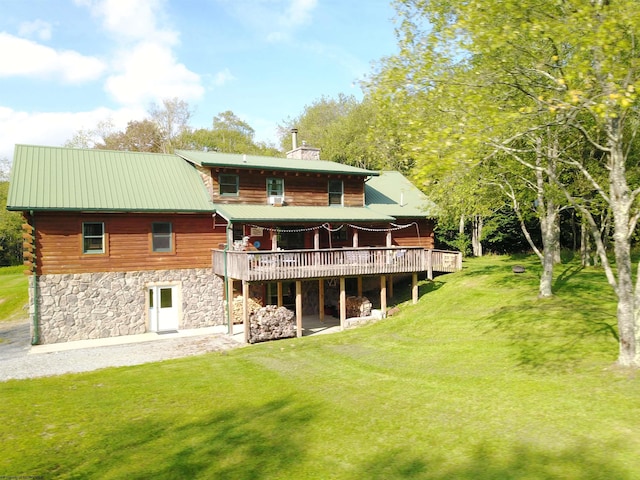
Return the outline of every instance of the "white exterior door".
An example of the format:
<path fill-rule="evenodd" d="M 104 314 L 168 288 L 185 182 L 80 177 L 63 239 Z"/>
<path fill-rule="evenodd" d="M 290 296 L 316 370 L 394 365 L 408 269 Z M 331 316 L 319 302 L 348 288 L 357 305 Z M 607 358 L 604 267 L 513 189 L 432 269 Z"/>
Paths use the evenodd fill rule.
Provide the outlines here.
<path fill-rule="evenodd" d="M 150 330 L 158 332 L 177 331 L 179 323 L 179 309 L 178 286 L 154 286 L 148 288 L 149 314 Z"/>

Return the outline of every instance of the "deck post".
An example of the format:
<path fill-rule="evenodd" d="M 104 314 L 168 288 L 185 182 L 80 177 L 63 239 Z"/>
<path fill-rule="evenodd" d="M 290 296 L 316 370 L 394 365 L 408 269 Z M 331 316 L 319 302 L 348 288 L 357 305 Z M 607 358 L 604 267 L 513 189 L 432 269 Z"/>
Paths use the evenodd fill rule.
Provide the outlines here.
<path fill-rule="evenodd" d="M 249 287 L 248 281 L 242 280 L 242 304 L 244 332 L 244 342 L 248 344 L 250 333 L 250 327 L 248 307 Z"/>
<path fill-rule="evenodd" d="M 234 289 L 233 284 L 234 282 L 232 278 L 227 278 L 227 290 L 226 294 L 230 318 L 229 335 L 233 336 L 233 327 L 234 323 L 233 312 L 233 293 Z"/>
<path fill-rule="evenodd" d="M 429 280 L 433 280 L 433 265 L 432 256 L 433 250 L 428 248 L 427 253 L 427 277 Z"/>
<path fill-rule="evenodd" d="M 361 276 L 358 276 L 357 279 L 357 293 L 359 297 L 362 297 L 363 293 L 363 280 Z"/>
<path fill-rule="evenodd" d="M 279 281 L 277 283 L 277 306 L 279 307 L 283 306 L 283 292 L 282 283 L 283 282 Z"/>
<path fill-rule="evenodd" d="M 353 230 L 352 245 L 354 248 L 358 248 L 359 246 L 359 239 L 358 230 L 354 228 Z"/>
<path fill-rule="evenodd" d="M 386 279 L 386 275 L 381 275 L 380 282 L 380 298 L 381 310 L 383 318 L 386 317 L 387 303 L 387 294 Z"/>
<path fill-rule="evenodd" d="M 417 276 L 418 278 L 417 272 L 413 272 L 412 275 L 412 303 L 417 305 L 418 301 L 418 287 Z"/>
<path fill-rule="evenodd" d="M 320 321 L 323 322 L 325 313 L 324 308 L 325 297 L 324 284 L 324 278 L 323 280 L 322 278 L 318 280 L 319 292 L 319 302 L 318 308 L 319 306 L 319 313 L 318 311 Z"/>
<path fill-rule="evenodd" d="M 295 282 L 296 288 L 296 328 L 297 334 L 296 332 L 297 337 L 302 337 L 302 283 L 299 279 Z"/>
<path fill-rule="evenodd" d="M 346 300 L 345 277 L 340 276 L 340 295 L 339 299 L 340 317 L 340 329 L 343 330 L 346 322 Z"/>

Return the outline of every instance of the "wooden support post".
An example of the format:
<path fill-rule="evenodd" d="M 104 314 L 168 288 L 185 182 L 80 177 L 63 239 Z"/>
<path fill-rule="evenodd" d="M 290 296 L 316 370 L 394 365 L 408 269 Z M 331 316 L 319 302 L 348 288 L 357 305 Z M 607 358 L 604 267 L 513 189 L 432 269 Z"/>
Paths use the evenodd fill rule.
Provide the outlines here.
<path fill-rule="evenodd" d="M 277 284 L 277 306 L 279 307 L 283 306 L 283 293 L 282 282 L 278 281 Z"/>
<path fill-rule="evenodd" d="M 433 269 L 432 252 L 434 252 L 431 249 L 427 250 L 427 277 L 429 280 L 433 280 Z"/>
<path fill-rule="evenodd" d="M 362 297 L 363 293 L 363 280 L 361 276 L 357 277 L 357 293 L 359 297 Z"/>
<path fill-rule="evenodd" d="M 418 303 L 418 283 L 417 279 L 418 277 L 417 272 L 413 272 L 412 275 L 412 303 L 414 304 Z"/>
<path fill-rule="evenodd" d="M 314 248 L 315 250 L 319 250 L 320 248 L 320 234 L 319 229 L 315 229 L 313 234 L 314 236 Z"/>
<path fill-rule="evenodd" d="M 299 279 L 295 282 L 296 288 L 296 321 L 297 337 L 302 337 L 302 283 Z"/>
<path fill-rule="evenodd" d="M 249 290 L 249 283 L 243 279 L 242 284 L 242 304 L 244 332 L 244 342 L 248 344 L 250 332 L 250 327 L 248 306 Z"/>
<path fill-rule="evenodd" d="M 339 298 L 340 316 L 340 329 L 343 330 L 345 325 L 346 319 L 346 298 L 345 277 L 340 277 L 340 294 Z"/>
<path fill-rule="evenodd" d="M 354 228 L 353 230 L 352 245 L 354 248 L 358 248 L 359 246 L 359 239 L 358 230 Z"/>
<path fill-rule="evenodd" d="M 271 250 L 277 250 L 278 246 L 277 245 L 277 232 L 273 230 L 270 231 L 271 243 Z"/>
<path fill-rule="evenodd" d="M 392 247 L 392 235 L 391 230 L 388 230 L 386 234 L 386 247 Z"/>
<path fill-rule="evenodd" d="M 318 280 L 319 284 L 318 283 L 319 289 L 319 318 L 321 322 L 323 322 L 325 313 L 324 308 L 325 297 L 324 284 L 324 278 L 323 280 L 322 278 Z"/>
<path fill-rule="evenodd" d="M 229 278 L 227 280 L 227 293 L 226 291 L 229 313 L 230 324 L 229 327 L 229 335 L 233 335 L 234 316 L 233 309 L 233 294 L 234 290 L 233 283 L 233 279 Z"/>
<path fill-rule="evenodd" d="M 381 310 L 383 318 L 386 317 L 387 303 L 387 295 L 386 280 L 386 276 L 382 274 L 380 282 L 381 280 L 380 286 L 381 284 L 380 293 L 380 298 Z"/>

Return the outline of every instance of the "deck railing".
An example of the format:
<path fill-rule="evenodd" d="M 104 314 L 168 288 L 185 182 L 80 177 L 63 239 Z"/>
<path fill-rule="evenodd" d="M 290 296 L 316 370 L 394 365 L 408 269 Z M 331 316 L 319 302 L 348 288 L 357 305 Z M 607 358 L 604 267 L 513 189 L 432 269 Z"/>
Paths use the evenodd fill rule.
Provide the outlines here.
<path fill-rule="evenodd" d="M 427 272 L 431 278 L 433 272 L 453 272 L 461 269 L 461 253 L 436 250 L 426 250 L 420 247 L 397 247 L 389 248 L 369 247 L 367 248 L 351 248 L 308 250 L 266 251 L 235 251 L 213 250 L 213 268 L 215 274 L 246 281 L 269 281 L 352 276 Z"/>

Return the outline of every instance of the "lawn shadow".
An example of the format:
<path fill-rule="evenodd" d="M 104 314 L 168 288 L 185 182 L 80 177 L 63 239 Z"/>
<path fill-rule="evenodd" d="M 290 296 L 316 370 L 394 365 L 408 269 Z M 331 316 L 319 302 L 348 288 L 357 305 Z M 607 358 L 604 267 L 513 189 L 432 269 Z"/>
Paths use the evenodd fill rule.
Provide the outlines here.
<path fill-rule="evenodd" d="M 558 451 L 537 449 L 523 443 L 513 446 L 505 451 L 494 446 L 480 445 L 471 454 L 468 459 L 461 461 L 459 465 L 451 465 L 450 458 L 430 458 L 429 452 L 419 456 L 399 448 L 393 449 L 368 460 L 352 478 L 366 478 L 370 480 L 414 479 L 435 480 L 455 479 L 460 480 L 483 480 L 529 478 L 541 479 L 555 479 L 560 478 L 590 480 L 608 479 L 613 480 L 621 480 L 629 478 L 629 474 L 608 455 L 607 451 L 615 451 L 616 447 L 604 448 L 600 445 L 585 443 L 570 449 L 563 449 Z"/>
<path fill-rule="evenodd" d="M 564 306 L 559 299 L 538 300 L 530 305 L 521 305 L 502 307 L 486 320 L 492 329 L 499 331 L 510 343 L 514 350 L 519 365 L 535 369 L 560 371 L 570 369 L 588 358 L 593 358 L 598 354 L 609 356 L 618 340 L 615 318 L 605 306 L 594 306 L 588 309 L 578 308 L 573 304 Z"/>
<path fill-rule="evenodd" d="M 165 479 L 192 478 L 237 479 L 257 479 L 277 478 L 279 472 L 286 471 L 305 458 L 304 438 L 307 427 L 314 419 L 314 408 L 310 405 L 301 405 L 288 396 L 260 405 L 231 407 L 212 416 L 198 415 L 197 409 L 188 413 L 177 411 L 171 417 L 161 418 L 146 417 L 138 421 L 128 421 L 107 435 L 103 443 L 108 449 L 95 456 L 95 462 L 85 463 L 80 470 L 73 470 L 71 474 L 94 478 L 98 476 Z M 155 459 L 151 464 L 147 457 Z"/>

